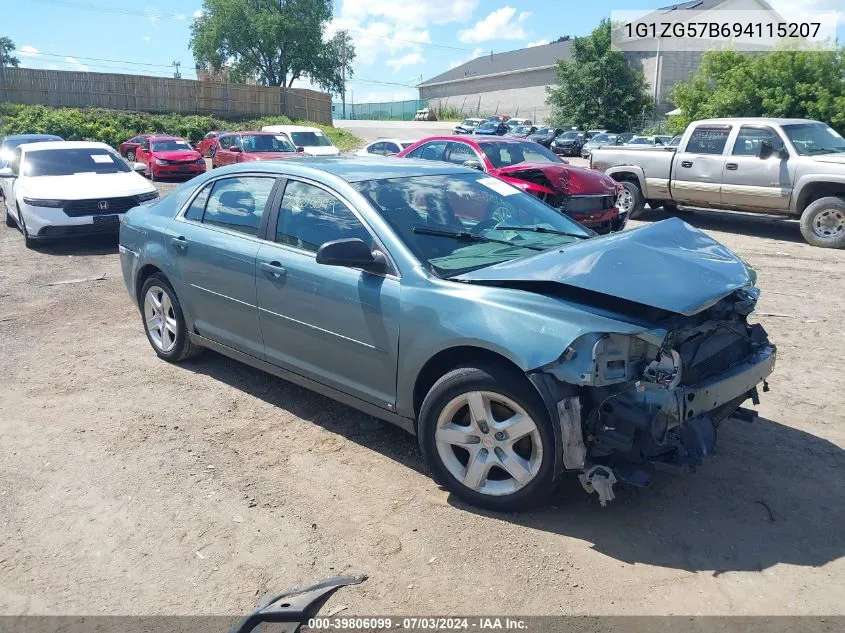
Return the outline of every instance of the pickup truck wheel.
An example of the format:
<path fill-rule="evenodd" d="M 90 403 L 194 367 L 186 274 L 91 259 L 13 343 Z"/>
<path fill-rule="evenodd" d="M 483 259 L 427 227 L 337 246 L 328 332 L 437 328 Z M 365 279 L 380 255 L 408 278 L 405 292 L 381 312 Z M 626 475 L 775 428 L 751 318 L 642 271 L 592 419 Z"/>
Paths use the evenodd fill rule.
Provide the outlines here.
<path fill-rule="evenodd" d="M 422 405 L 419 418 L 419 439 L 423 455 L 435 478 L 459 498 L 472 505 L 495 511 L 516 511 L 535 505 L 545 499 L 555 486 L 553 467 L 555 444 L 551 421 L 540 397 L 523 375 L 500 365 L 486 363 L 453 369 L 437 381 L 427 395 Z"/>
<path fill-rule="evenodd" d="M 644 208 L 645 202 L 641 191 L 639 187 L 636 183 L 628 181 L 621 181 L 621 185 L 625 188 L 618 194 L 616 204 L 621 214 L 627 212 L 629 219 L 636 219 L 641 213 Z"/>
<path fill-rule="evenodd" d="M 845 248 L 845 200 L 837 197 L 823 197 L 808 205 L 801 216 L 800 223 L 801 234 L 810 245 L 826 248 Z"/>

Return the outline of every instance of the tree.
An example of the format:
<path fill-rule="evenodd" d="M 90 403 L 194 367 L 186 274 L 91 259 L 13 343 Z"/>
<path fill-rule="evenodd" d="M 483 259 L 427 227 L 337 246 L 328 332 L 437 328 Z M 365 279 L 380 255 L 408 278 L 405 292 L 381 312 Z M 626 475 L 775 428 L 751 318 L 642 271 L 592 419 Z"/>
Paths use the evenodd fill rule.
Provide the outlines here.
<path fill-rule="evenodd" d="M 548 89 L 548 102 L 552 107 L 552 119 L 555 124 L 574 123 L 583 128 L 604 128 L 621 131 L 629 128 L 633 120 L 639 120 L 645 111 L 650 111 L 652 105 L 642 72 L 631 67 L 622 53 L 611 48 L 611 22 L 604 18 L 590 36 L 574 39 L 571 46 L 572 61 L 562 60 L 557 62 L 557 85 Z"/>
<path fill-rule="evenodd" d="M 681 130 L 692 120 L 714 117 L 755 116 L 809 118 L 823 121 L 845 134 L 845 47 L 829 51 L 813 51 L 779 50 L 767 53 L 746 54 L 731 50 L 711 51 L 704 54 L 699 68 L 688 83 L 677 84 L 673 90 L 673 101 L 683 114 L 672 119 L 672 126 Z"/>
<path fill-rule="evenodd" d="M 20 59 L 12 55 L 16 47 L 13 41 L 9 38 L 3 35 L 0 39 L 0 67 L 4 67 L 9 66 L 14 67 L 18 67 L 20 63 Z"/>
<path fill-rule="evenodd" d="M 351 64 L 355 57 L 354 44 L 344 31 L 327 40 L 323 39 L 326 28 L 332 17 L 332 0 L 204 0 L 202 14 L 194 20 L 190 42 L 197 64 L 216 72 L 226 67 L 228 77 L 236 79 L 254 78 L 264 85 L 279 86 L 290 86 L 294 80 L 308 78 L 313 83 L 328 91 L 341 92 L 344 68 L 347 75 L 352 75 Z"/>

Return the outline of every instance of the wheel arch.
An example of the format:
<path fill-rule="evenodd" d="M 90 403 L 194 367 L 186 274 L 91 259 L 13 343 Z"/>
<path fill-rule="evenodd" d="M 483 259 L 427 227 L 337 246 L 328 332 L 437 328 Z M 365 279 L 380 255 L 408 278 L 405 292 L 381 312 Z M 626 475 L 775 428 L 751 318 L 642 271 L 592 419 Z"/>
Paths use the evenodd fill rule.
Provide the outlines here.
<path fill-rule="evenodd" d="M 141 306 L 142 299 L 141 292 L 144 284 L 149 277 L 157 273 L 161 275 L 170 282 L 167 276 L 162 269 L 155 265 L 149 263 L 140 267 L 136 275 L 135 288 L 136 305 Z"/>
<path fill-rule="evenodd" d="M 631 182 L 637 185 L 640 189 L 644 198 L 647 198 L 647 189 L 643 172 L 640 168 L 633 166 L 628 165 L 613 167 L 605 171 L 605 174 L 618 182 Z"/>
<path fill-rule="evenodd" d="M 839 197 L 845 199 L 845 179 L 840 181 L 827 179 L 807 182 L 802 184 L 796 195 L 795 202 L 795 213 L 800 216 L 811 203 L 821 198 L 828 197 Z"/>

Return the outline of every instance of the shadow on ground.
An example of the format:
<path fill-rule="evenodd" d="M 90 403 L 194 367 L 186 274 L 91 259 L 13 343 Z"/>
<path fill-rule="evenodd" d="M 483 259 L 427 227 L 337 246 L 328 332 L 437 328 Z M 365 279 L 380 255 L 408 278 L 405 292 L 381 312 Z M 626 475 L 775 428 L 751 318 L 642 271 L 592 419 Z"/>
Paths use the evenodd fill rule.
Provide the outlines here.
<path fill-rule="evenodd" d="M 689 224 L 699 229 L 725 232 L 801 243 L 805 242 L 800 232 L 799 223 L 795 220 L 769 215 L 686 208 L 670 214 L 662 209 L 646 209 L 636 219 L 640 221 L 653 222 L 663 220 L 669 217 L 679 217 Z"/>
<path fill-rule="evenodd" d="M 74 237 L 38 242 L 34 248 L 39 254 L 51 256 L 78 256 L 82 257 L 115 254 L 119 251 L 117 233 L 113 234 L 81 237 Z"/>
<path fill-rule="evenodd" d="M 718 574 L 731 571 L 757 571 L 781 564 L 819 567 L 845 555 L 845 506 L 841 501 L 845 496 L 845 451 L 827 440 L 765 418 L 752 423 L 728 420 L 720 427 L 717 453 L 693 474 L 680 478 L 657 474 L 650 487 L 643 489 L 616 487 L 617 499 L 602 509 L 596 497 L 585 494 L 574 476 L 565 476 L 557 493 L 541 509 L 521 514 L 491 514 L 467 506 L 450 495 L 450 503 L 458 509 L 589 542 L 596 551 L 621 561 Z M 211 352 L 184 366 L 225 383 L 427 475 L 416 440 L 404 431 L 302 388 Z"/>

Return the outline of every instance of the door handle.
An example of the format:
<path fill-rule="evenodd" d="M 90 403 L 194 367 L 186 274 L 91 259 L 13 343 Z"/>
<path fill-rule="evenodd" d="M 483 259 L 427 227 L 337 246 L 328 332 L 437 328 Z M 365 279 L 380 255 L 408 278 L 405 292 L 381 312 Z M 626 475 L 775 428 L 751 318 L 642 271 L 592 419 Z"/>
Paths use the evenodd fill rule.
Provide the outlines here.
<path fill-rule="evenodd" d="M 736 163 L 726 163 L 726 169 L 729 170 L 738 170 L 738 164 Z"/>
<path fill-rule="evenodd" d="M 179 236 L 171 239 L 171 243 L 177 251 L 181 252 L 185 252 L 187 250 L 188 242 L 184 236 Z"/>
<path fill-rule="evenodd" d="M 270 277 L 274 279 L 279 279 L 286 275 L 286 270 L 277 260 L 272 262 L 264 262 L 259 265 L 262 270 Z"/>
<path fill-rule="evenodd" d="M 681 167 L 686 168 L 691 168 L 693 164 L 692 161 L 682 161 L 681 163 Z"/>

